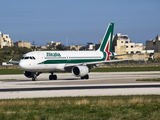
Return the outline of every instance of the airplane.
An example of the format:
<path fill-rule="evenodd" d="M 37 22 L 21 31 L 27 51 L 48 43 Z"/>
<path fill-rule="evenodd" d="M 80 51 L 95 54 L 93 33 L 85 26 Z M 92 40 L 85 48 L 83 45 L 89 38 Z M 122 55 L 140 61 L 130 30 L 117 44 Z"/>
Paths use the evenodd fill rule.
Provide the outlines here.
<path fill-rule="evenodd" d="M 110 23 L 105 33 L 101 44 L 98 50 L 94 51 L 34 51 L 27 53 L 22 57 L 20 61 L 14 61 L 10 60 L 9 63 L 18 63 L 20 69 L 24 71 L 24 75 L 29 78 L 32 78 L 32 82 L 33 81 L 37 80 L 37 76 L 38 76 L 43 72 L 48 72 L 52 73 L 49 76 L 49 80 L 57 80 L 57 75 L 54 74 L 54 72 L 72 72 L 73 75 L 82 79 L 89 79 L 89 77 L 88 73 L 89 73 L 91 69 L 95 68 L 103 64 L 110 62 L 115 62 L 131 60 L 138 59 L 145 59 L 146 57 L 135 58 L 125 59 L 113 59 L 115 58 L 117 54 L 113 52 L 111 52 L 112 42 L 113 31 L 114 27 L 114 23 Z"/>

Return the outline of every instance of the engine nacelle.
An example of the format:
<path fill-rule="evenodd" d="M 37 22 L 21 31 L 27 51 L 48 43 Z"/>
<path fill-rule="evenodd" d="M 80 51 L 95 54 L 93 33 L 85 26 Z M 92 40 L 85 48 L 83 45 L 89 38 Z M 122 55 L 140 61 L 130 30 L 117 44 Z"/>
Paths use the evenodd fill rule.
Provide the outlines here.
<path fill-rule="evenodd" d="M 35 72 L 24 71 L 24 75 L 29 78 L 33 78 L 33 77 L 35 73 Z"/>
<path fill-rule="evenodd" d="M 75 66 L 77 67 L 73 67 L 72 72 L 76 77 L 82 77 L 88 74 L 89 72 L 89 70 L 87 66 Z"/>

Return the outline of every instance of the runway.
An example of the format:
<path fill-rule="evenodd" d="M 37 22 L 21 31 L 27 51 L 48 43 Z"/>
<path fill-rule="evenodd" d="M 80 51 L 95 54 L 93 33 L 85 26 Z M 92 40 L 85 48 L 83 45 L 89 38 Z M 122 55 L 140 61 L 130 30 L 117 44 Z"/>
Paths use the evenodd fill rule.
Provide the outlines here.
<path fill-rule="evenodd" d="M 15 79 L 17 80 L 9 81 L 0 81 L 0 99 L 22 98 L 46 97 L 52 97 L 73 96 L 96 96 L 117 95 L 132 95 L 139 94 L 137 95 L 150 94 L 160 94 L 160 82 L 142 82 L 136 81 L 136 79 L 151 78 L 160 78 L 160 71 L 155 71 L 157 72 L 126 72 L 96 73 L 89 73 L 91 79 L 87 80 L 82 80 L 79 78 L 75 77 L 70 73 L 57 73 L 58 79 L 59 80 L 51 80 L 53 81 L 48 80 L 49 73 L 42 74 L 39 76 L 37 81 L 30 81 L 32 80 L 27 78 L 23 75 L 0 75 L 0 79 Z"/>

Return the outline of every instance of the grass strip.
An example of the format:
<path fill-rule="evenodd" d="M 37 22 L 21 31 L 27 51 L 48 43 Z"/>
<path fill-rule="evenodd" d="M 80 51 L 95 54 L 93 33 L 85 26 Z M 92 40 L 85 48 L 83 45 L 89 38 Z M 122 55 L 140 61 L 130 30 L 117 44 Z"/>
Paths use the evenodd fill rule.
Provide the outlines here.
<path fill-rule="evenodd" d="M 160 81 L 160 78 L 156 78 L 158 79 L 138 79 L 135 81 Z"/>
<path fill-rule="evenodd" d="M 158 95 L 133 95 L 129 96 L 107 96 L 85 97 L 67 97 L 43 98 L 21 99 L 10 99 L 0 100 L 0 119 L 6 120 L 11 119 L 27 119 L 25 120 L 31 119 L 33 120 L 38 119 L 36 120 L 43 119 L 48 119 L 52 120 L 57 119 L 62 119 L 69 120 L 73 119 L 80 120 L 84 119 L 89 120 L 105 119 L 112 120 L 118 120 L 125 119 L 134 120 L 138 119 L 153 120 L 158 120 L 160 117 L 160 96 Z"/>
<path fill-rule="evenodd" d="M 0 75 L 11 74 L 23 74 L 23 70 L 17 69 L 0 69 Z"/>

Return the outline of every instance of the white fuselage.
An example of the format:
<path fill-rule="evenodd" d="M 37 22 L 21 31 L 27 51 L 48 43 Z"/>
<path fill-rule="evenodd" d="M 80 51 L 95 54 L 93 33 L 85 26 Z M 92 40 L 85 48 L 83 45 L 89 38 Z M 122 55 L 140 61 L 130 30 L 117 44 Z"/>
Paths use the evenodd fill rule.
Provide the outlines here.
<path fill-rule="evenodd" d="M 48 72 L 57 71 L 65 71 L 65 69 L 64 69 L 66 65 L 73 64 L 92 62 L 102 61 L 105 59 L 103 59 L 104 57 L 103 52 L 99 51 L 32 51 L 34 52 L 30 52 L 24 55 L 22 59 L 20 60 L 19 65 L 20 68 L 25 71 L 35 72 L 39 72 L 50 71 Z"/>

